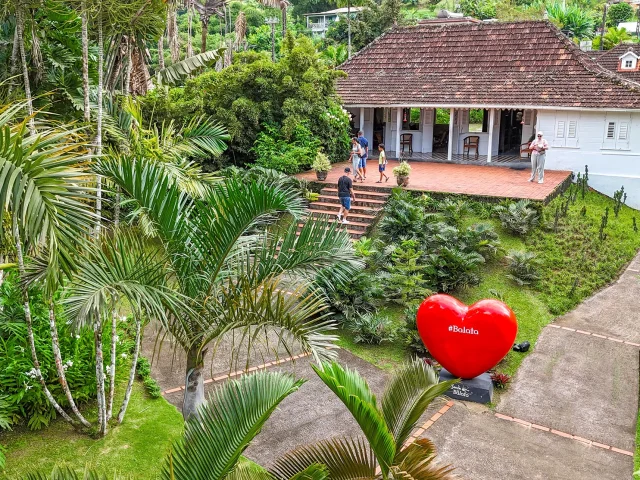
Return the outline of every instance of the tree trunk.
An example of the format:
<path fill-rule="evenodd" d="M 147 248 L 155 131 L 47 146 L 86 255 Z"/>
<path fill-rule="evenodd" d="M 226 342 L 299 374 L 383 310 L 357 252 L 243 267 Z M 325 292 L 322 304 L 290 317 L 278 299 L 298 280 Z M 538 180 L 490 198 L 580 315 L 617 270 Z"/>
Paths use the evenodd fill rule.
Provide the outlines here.
<path fill-rule="evenodd" d="M 180 51 L 178 30 L 177 21 L 177 14 L 175 4 L 169 8 L 168 15 L 168 24 L 167 29 L 169 44 L 170 51 L 171 53 L 172 63 L 176 63 L 180 61 Z"/>
<path fill-rule="evenodd" d="M 98 79 L 97 106 L 96 145 L 96 154 L 99 158 L 102 154 L 102 137 L 103 103 L 104 52 L 104 44 L 102 19 L 98 18 Z M 100 175 L 96 175 L 96 213 L 98 218 L 96 224 L 95 235 L 97 239 L 100 235 L 102 208 L 102 180 Z"/>
<path fill-rule="evenodd" d="M 124 86 L 124 95 L 129 96 L 131 89 L 131 83 L 132 61 L 133 40 L 130 36 L 127 40 L 127 59 L 126 72 Z"/>
<path fill-rule="evenodd" d="M 347 7 L 347 13 L 348 35 L 348 57 L 350 60 L 352 51 L 351 38 L 351 14 L 350 16 L 351 9 L 351 5 L 350 0 L 348 0 Z"/>
<path fill-rule="evenodd" d="M 115 392 L 115 382 L 116 360 L 117 327 L 117 314 L 114 307 L 112 314 L 111 333 L 110 365 L 111 365 L 108 373 L 109 377 L 109 392 L 106 415 L 106 421 L 108 421 L 112 418 L 113 404 Z"/>
<path fill-rule="evenodd" d="M 94 336 L 96 360 L 96 375 L 98 414 L 98 425 L 99 423 L 98 433 L 104 436 L 107 432 L 106 404 L 104 374 L 104 365 L 103 350 L 102 331 L 103 327 L 102 320 L 100 317 L 94 327 Z"/>
<path fill-rule="evenodd" d="M 204 391 L 204 365 L 202 356 L 199 353 L 197 347 L 193 347 L 187 351 L 187 365 L 185 383 L 185 389 L 182 413 L 185 420 L 194 415 L 197 419 L 199 416 L 199 407 L 204 404 L 205 400 Z"/>
<path fill-rule="evenodd" d="M 287 10 L 286 6 L 281 6 L 282 20 L 282 36 L 283 40 L 286 36 L 287 22 Z"/>
<path fill-rule="evenodd" d="M 161 35 L 158 41 L 158 69 L 161 70 L 165 68 L 164 53 L 164 35 L 165 34 Z"/>
<path fill-rule="evenodd" d="M 50 299 L 49 312 L 50 331 L 52 340 L 52 348 L 59 380 L 68 402 L 71 409 L 82 425 L 88 428 L 92 426 L 83 416 L 78 409 L 72 395 L 67 382 L 61 355 L 54 307 L 52 298 Z"/>
<path fill-rule="evenodd" d="M 23 7 L 19 4 L 16 9 L 16 26 L 23 77 L 24 87 L 27 104 L 29 119 L 29 130 L 32 135 L 36 134 L 33 105 L 30 86 L 29 73 L 25 48 L 24 37 L 24 30 L 25 24 Z"/>
<path fill-rule="evenodd" d="M 83 0 L 81 4 L 81 11 L 82 31 L 81 35 L 82 49 L 82 67 L 83 89 L 84 111 L 84 122 L 89 123 L 91 118 L 90 107 L 89 73 L 89 64 L 88 49 L 89 47 L 87 9 L 86 2 L 87 1 Z"/>
<path fill-rule="evenodd" d="M 193 9 L 191 0 L 187 0 L 188 25 L 187 43 L 186 58 L 189 58 L 193 56 L 192 33 L 193 35 Z"/>
<path fill-rule="evenodd" d="M 201 49 L 200 53 L 204 53 L 206 51 L 207 47 L 207 40 L 208 30 L 209 16 L 205 13 L 201 15 L 202 32 L 201 33 Z"/>
<path fill-rule="evenodd" d="M 19 42 L 18 35 L 18 30 L 17 25 L 14 31 L 14 37 L 10 62 L 10 76 L 14 77 L 18 71 Z M 16 78 L 12 78 L 9 84 L 8 90 L 9 96 L 13 89 L 16 82 Z"/>
<path fill-rule="evenodd" d="M 122 423 L 128 406 L 134 382 L 141 341 L 141 322 L 138 315 L 136 315 L 136 331 L 134 355 L 132 361 L 128 383 L 124 398 L 118 416 L 118 423 Z"/>
<path fill-rule="evenodd" d="M 49 390 L 42 375 L 35 345 L 35 341 L 27 287 L 25 282 L 20 282 L 21 293 L 25 318 L 25 322 L 27 326 L 27 334 L 33 362 L 37 378 L 47 399 L 57 412 L 67 421 L 75 426 L 78 425 L 62 408 L 57 402 Z M 19 275 L 23 280 L 25 276 L 25 269 L 22 248 L 19 231 L 17 225 L 14 225 L 14 235 L 16 246 L 16 253 L 19 270 Z"/>

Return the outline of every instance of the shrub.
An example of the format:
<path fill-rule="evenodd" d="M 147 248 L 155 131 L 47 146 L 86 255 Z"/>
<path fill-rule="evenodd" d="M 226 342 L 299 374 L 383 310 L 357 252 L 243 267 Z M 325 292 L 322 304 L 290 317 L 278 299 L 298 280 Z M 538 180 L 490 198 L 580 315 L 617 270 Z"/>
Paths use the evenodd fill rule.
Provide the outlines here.
<path fill-rule="evenodd" d="M 354 334 L 354 341 L 357 343 L 373 344 L 378 345 L 385 341 L 393 340 L 394 336 L 394 325 L 388 316 L 380 315 L 376 312 L 371 312 L 366 314 L 355 316 L 347 325 L 348 330 Z"/>
<path fill-rule="evenodd" d="M 500 240 L 492 225 L 487 223 L 481 223 L 473 225 L 467 229 L 466 239 L 472 248 L 486 258 L 489 257 L 496 256 L 500 249 Z"/>
<path fill-rule="evenodd" d="M 36 377 L 30 351 L 21 297 L 16 276 L 10 274 L 0 287 L 0 384 L 3 397 L 0 401 L 0 430 L 25 421 L 31 430 L 37 430 L 49 424 L 56 416 L 56 412 L 46 398 Z M 81 404 L 95 398 L 96 392 L 94 342 L 92 329 L 85 328 L 75 332 L 68 323 L 61 308 L 56 308 L 60 350 L 66 374 L 66 379 L 76 401 Z M 39 289 L 31 288 L 29 292 L 35 342 L 42 374 L 49 389 L 56 400 L 64 408 L 68 407 L 68 402 L 59 382 L 53 355 L 47 305 Z M 121 339 L 117 344 L 117 362 L 125 362 L 124 358 L 131 347 L 124 324 L 119 321 L 118 330 Z M 110 338 L 110 325 L 105 325 L 104 339 Z M 120 367 L 119 372 L 125 371 Z"/>
<path fill-rule="evenodd" d="M 379 226 L 383 239 L 390 243 L 405 238 L 413 238 L 419 236 L 423 232 L 425 224 L 440 220 L 442 218 L 440 214 L 427 213 L 425 210 L 432 205 L 432 200 L 427 196 L 415 197 L 409 192 L 395 187 L 384 211 L 384 217 L 380 222 Z"/>
<path fill-rule="evenodd" d="M 318 283 L 323 289 L 333 309 L 337 312 L 338 320 L 348 322 L 356 317 L 375 310 L 376 304 L 376 299 L 382 296 L 379 278 L 364 271 L 358 273 L 348 282 L 335 285 L 330 269 L 326 275 L 319 276 Z"/>
<path fill-rule="evenodd" d="M 401 244 L 395 248 L 391 254 L 391 263 L 387 270 L 388 274 L 384 278 L 384 290 L 388 299 L 405 306 L 414 301 L 423 299 L 431 293 L 427 286 L 427 282 L 422 273 L 423 267 L 419 261 L 423 255 L 422 251 L 418 250 L 418 242 L 415 240 L 404 240 Z"/>
<path fill-rule="evenodd" d="M 523 251 L 514 251 L 509 251 L 509 255 L 506 257 L 509 261 L 507 277 L 511 279 L 521 286 L 525 285 L 529 285 L 536 282 L 540 278 L 537 271 L 538 264 L 536 256 L 534 253 Z"/>
<path fill-rule="evenodd" d="M 449 247 L 447 246 L 431 254 L 427 255 L 427 263 L 425 266 L 428 277 L 436 289 L 441 292 L 449 292 L 453 290 L 469 286 L 476 285 L 480 282 L 480 278 L 478 274 L 479 266 L 485 262 L 484 258 L 479 254 L 475 252 L 465 252 L 453 246 Z"/>
<path fill-rule="evenodd" d="M 326 154 L 322 153 L 323 152 L 318 151 L 312 165 L 312 169 L 317 172 L 327 172 L 331 170 L 331 164 Z"/>
<path fill-rule="evenodd" d="M 401 161 L 399 165 L 395 167 L 394 167 L 392 171 L 394 176 L 399 177 L 404 177 L 409 175 L 411 171 L 411 166 L 405 161 Z"/>
<path fill-rule="evenodd" d="M 511 376 L 507 374 L 495 372 L 490 375 L 490 377 L 495 387 L 501 389 L 505 389 L 511 380 Z"/>
<path fill-rule="evenodd" d="M 280 129 L 273 125 L 265 125 L 263 130 L 258 136 L 252 150 L 256 155 L 256 163 L 260 166 L 288 174 L 294 174 L 310 167 L 316 157 L 319 145 L 319 141 L 312 136 L 310 129 L 303 124 L 299 124 L 295 128 L 290 140 L 284 137 Z"/>
<path fill-rule="evenodd" d="M 610 26 L 618 26 L 618 24 L 628 21 L 632 19 L 634 15 L 634 11 L 632 6 L 624 2 L 619 2 L 621 3 L 614 4 L 609 7 L 607 13 L 607 24 Z"/>
<path fill-rule="evenodd" d="M 459 225 L 463 217 L 471 212 L 469 203 L 462 199 L 454 200 L 450 198 L 447 198 L 437 204 L 436 209 L 443 214 L 445 220 L 452 225 Z"/>
<path fill-rule="evenodd" d="M 418 331 L 416 321 L 416 317 L 419 304 L 415 304 L 406 308 L 404 312 L 404 324 L 400 331 L 401 339 L 409 350 L 413 353 L 422 356 L 426 355 L 428 351 L 421 338 Z"/>
<path fill-rule="evenodd" d="M 152 398 L 159 398 L 161 395 L 161 391 L 159 386 L 155 379 L 151 378 L 151 365 L 146 357 L 140 356 L 137 363 L 136 370 L 139 378 L 143 383 L 146 393 Z"/>
<path fill-rule="evenodd" d="M 539 215 L 537 211 L 529 205 L 531 203 L 525 200 L 510 203 L 508 206 L 500 205 L 494 208 L 499 218 L 503 227 L 512 233 L 523 236 L 527 234 L 539 224 Z"/>

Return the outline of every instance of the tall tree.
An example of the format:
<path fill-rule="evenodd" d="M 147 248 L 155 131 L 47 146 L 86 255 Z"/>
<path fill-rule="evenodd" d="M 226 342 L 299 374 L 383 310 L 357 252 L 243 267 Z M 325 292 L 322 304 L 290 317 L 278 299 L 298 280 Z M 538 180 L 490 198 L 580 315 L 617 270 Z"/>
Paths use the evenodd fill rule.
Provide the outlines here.
<path fill-rule="evenodd" d="M 204 360 L 209 347 L 230 332 L 236 332 L 250 350 L 268 331 L 276 331 L 279 344 L 291 349 L 291 343 L 299 343 L 304 351 L 313 351 L 322 356 L 329 355 L 325 348 L 333 338 L 322 333 L 332 325 L 325 317 L 327 306 L 318 289 L 314 287 L 315 274 L 331 266 L 336 277 L 345 278 L 359 266 L 346 231 L 334 232 L 325 221 L 308 221 L 297 236 L 297 219 L 274 231 L 265 228 L 265 221 L 271 216 L 287 212 L 298 218 L 304 209 L 301 199 L 289 189 L 262 181 L 247 183 L 230 180 L 217 184 L 198 201 L 194 201 L 157 167 L 134 160 L 116 162 L 107 160 L 101 163 L 101 173 L 107 175 L 143 209 L 158 236 L 170 251 L 172 270 L 181 293 L 189 299 L 193 315 L 178 315 L 165 326 L 187 355 L 183 415 L 187 418 L 197 413 L 204 400 Z"/>
<path fill-rule="evenodd" d="M 23 85 L 25 93 L 26 103 L 29 120 L 28 119 L 29 130 L 32 135 L 36 134 L 33 104 L 29 74 L 29 67 L 27 62 L 27 58 L 25 40 L 25 18 L 28 5 L 26 0 L 16 0 L 15 8 L 16 24 L 16 39 L 17 39 L 23 78 Z"/>
<path fill-rule="evenodd" d="M 204 53 L 207 49 L 207 43 L 208 27 L 211 16 L 216 15 L 223 15 L 223 6 L 226 2 L 226 0 L 194 0 L 194 5 L 195 9 L 199 14 L 202 28 L 201 35 L 201 44 L 200 53 Z"/>

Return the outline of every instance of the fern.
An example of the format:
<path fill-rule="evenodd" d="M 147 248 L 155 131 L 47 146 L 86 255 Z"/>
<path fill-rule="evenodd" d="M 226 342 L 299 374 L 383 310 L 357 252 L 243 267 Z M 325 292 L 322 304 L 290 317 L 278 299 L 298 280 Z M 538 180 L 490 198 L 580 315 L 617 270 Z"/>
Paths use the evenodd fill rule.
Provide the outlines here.
<path fill-rule="evenodd" d="M 537 261 L 536 256 L 534 253 L 523 251 L 516 251 L 514 250 L 506 257 L 509 262 L 508 268 L 510 272 L 506 276 L 521 286 L 528 285 L 536 282 L 540 278 L 537 271 Z"/>
<path fill-rule="evenodd" d="M 507 206 L 501 205 L 494 207 L 503 227 L 512 233 L 523 236 L 527 234 L 537 226 L 539 222 L 539 216 L 537 211 L 530 206 L 530 202 L 525 200 L 511 203 Z"/>

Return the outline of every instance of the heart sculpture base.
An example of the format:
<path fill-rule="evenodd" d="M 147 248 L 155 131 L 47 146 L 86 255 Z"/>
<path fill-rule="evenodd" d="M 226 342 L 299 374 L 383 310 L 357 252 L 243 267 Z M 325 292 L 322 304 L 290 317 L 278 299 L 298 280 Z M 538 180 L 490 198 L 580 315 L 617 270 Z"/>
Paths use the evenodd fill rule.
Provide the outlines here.
<path fill-rule="evenodd" d="M 454 385 L 444 394 L 449 397 L 456 399 L 484 404 L 492 401 L 493 395 L 493 383 L 488 373 L 484 373 L 471 379 L 464 379 Z M 448 372 L 446 369 L 442 368 L 440 372 L 440 381 L 452 380 L 457 378 Z"/>

